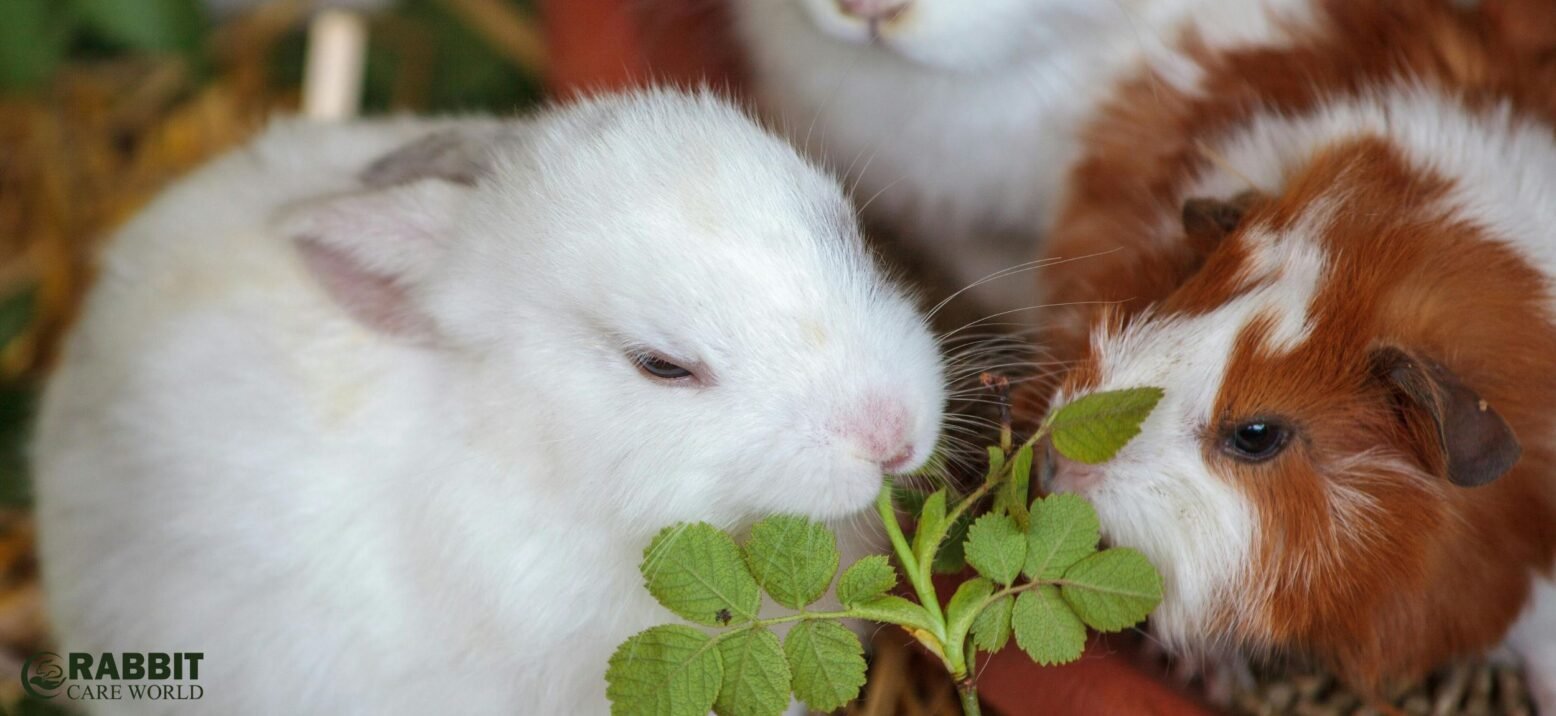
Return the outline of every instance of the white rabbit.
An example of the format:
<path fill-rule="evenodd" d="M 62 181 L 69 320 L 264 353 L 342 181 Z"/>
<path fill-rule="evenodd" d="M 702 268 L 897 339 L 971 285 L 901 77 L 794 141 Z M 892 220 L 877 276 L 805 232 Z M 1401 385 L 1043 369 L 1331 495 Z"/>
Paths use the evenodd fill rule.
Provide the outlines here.
<path fill-rule="evenodd" d="M 1114 80 L 1141 66 L 1145 58 L 1167 53 L 1188 27 L 1210 47 L 1263 39 L 1277 28 L 1261 10 L 1267 5 L 1298 11 L 1311 0 L 732 0 L 737 28 L 750 61 L 759 101 L 794 141 L 857 183 L 857 195 L 871 219 L 886 224 L 961 285 L 1029 261 L 1038 251 L 1038 239 L 1057 204 L 1067 169 L 1077 157 L 1081 123 L 1110 96 Z M 1014 311 L 1032 305 L 1037 285 L 1027 272 L 974 288 L 967 294 L 985 310 Z"/>
<path fill-rule="evenodd" d="M 200 712 L 214 713 L 604 713 L 607 657 L 629 634 L 675 618 L 644 591 L 636 566 L 653 533 L 676 521 L 706 520 L 735 528 L 771 511 L 839 519 L 869 507 L 885 473 L 923 464 L 937 441 L 944 395 L 936 345 L 909 301 L 874 268 L 839 185 L 716 97 L 657 92 L 583 102 L 524 121 L 382 122 L 333 127 L 287 122 L 174 187 L 122 230 L 104 256 L 101 277 L 46 394 L 36 448 L 42 568 L 61 651 L 202 651 Z M 103 712 L 174 712 L 180 704 L 120 701 L 96 704 Z"/>

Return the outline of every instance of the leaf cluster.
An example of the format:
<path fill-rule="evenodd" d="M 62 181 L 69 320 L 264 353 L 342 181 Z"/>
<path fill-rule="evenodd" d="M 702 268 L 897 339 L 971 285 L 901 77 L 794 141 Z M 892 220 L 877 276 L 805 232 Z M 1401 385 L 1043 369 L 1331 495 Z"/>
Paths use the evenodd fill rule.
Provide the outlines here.
<path fill-rule="evenodd" d="M 786 709 L 791 693 L 816 710 L 829 711 L 853 700 L 864 683 L 866 667 L 859 638 L 839 621 L 843 613 L 803 612 L 795 616 L 764 620 L 758 618 L 762 592 L 781 606 L 802 611 L 821 597 L 832 584 L 840 559 L 833 533 L 823 525 L 799 517 L 775 515 L 756 523 L 744 544 L 706 523 L 673 526 L 662 531 L 647 548 L 641 568 L 648 590 L 662 605 L 689 622 L 726 629 L 715 636 L 685 625 L 658 626 L 639 633 L 620 646 L 611 659 L 607 674 L 608 694 L 615 714 L 698 715 L 710 712 L 726 715 L 780 714 Z M 884 556 L 871 556 L 849 566 L 838 582 L 837 593 L 845 604 L 886 614 L 899 607 L 886 594 L 897 582 L 897 573 Z M 797 622 L 782 641 L 769 627 L 783 622 Z"/>
<path fill-rule="evenodd" d="M 926 494 L 884 487 L 877 506 L 897 558 L 896 567 L 886 555 L 867 556 L 845 569 L 835 587 L 842 611 L 806 611 L 831 587 L 840 563 L 834 534 L 825 526 L 800 517 L 775 515 L 755 524 L 744 543 L 703 522 L 666 528 L 649 544 L 641 569 L 649 592 L 665 607 L 688 622 L 722 630 L 713 634 L 685 625 L 657 626 L 636 635 L 620 646 L 609 662 L 607 692 L 615 714 L 763 716 L 783 713 L 791 693 L 815 710 L 832 711 L 858 696 L 867 669 L 859 639 L 839 621 L 849 617 L 899 625 L 940 659 L 964 691 L 964 707 L 977 710 L 972 669 L 977 651 L 998 652 L 1012 640 L 1039 665 L 1063 664 L 1081 657 L 1089 629 L 1115 632 L 1143 621 L 1162 599 L 1162 578 L 1140 552 L 1126 548 L 1100 549 L 1100 521 L 1090 503 L 1070 493 L 1029 500 L 1034 444 L 1045 435 L 1067 459 L 1097 464 L 1111 459 L 1138 431 L 1163 393 L 1150 388 L 1093 394 L 1062 407 L 1020 448 L 991 447 L 989 469 L 980 488 L 958 499 L 945 487 Z M 942 605 L 931 578 L 935 571 L 959 571 L 969 566 L 976 572 Z M 795 614 L 765 619 L 759 617 L 763 594 Z M 918 601 L 891 593 L 904 575 Z M 911 539 L 898 525 L 898 510 L 915 519 Z M 791 621 L 795 625 L 781 641 L 770 627 Z"/>

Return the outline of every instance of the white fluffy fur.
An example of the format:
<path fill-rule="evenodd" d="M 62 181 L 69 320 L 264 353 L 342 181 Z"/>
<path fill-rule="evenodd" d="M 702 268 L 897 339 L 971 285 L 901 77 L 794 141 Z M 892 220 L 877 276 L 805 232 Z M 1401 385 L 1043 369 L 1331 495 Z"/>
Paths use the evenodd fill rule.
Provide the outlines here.
<path fill-rule="evenodd" d="M 62 651 L 203 650 L 204 709 L 213 713 L 603 713 L 606 657 L 630 633 L 673 618 L 642 590 L 636 564 L 655 530 L 682 519 L 736 526 L 774 510 L 834 519 L 867 507 L 880 483 L 880 469 L 833 420 L 864 401 L 892 400 L 908 413 L 916 466 L 936 441 L 943 395 L 936 347 L 913 308 L 871 265 L 839 186 L 725 104 L 709 97 L 660 93 L 585 102 L 514 126 L 516 140 L 491 144 L 492 173 L 472 188 L 443 185 L 427 203 L 374 205 L 415 227 L 441 226 L 430 246 L 381 217 L 357 217 L 388 232 L 354 233 L 346 224 L 308 224 L 403 284 L 411 308 L 428 318 L 431 333 L 409 342 L 366 329 L 325 294 L 274 221 L 364 191 L 357 176 L 371 161 L 434 130 L 485 133 L 493 122 L 383 122 L 334 127 L 287 122 L 174 187 L 119 233 L 45 400 L 36 451 L 43 573 Z M 707 389 L 664 386 L 640 376 L 624 352 L 641 345 L 702 362 L 716 379 Z M 121 702 L 122 711 L 169 707 Z"/>
<path fill-rule="evenodd" d="M 1556 583 L 1550 574 L 1538 574 L 1535 579 L 1535 587 L 1530 604 L 1510 634 L 1508 645 L 1523 658 L 1526 670 L 1531 676 L 1531 687 L 1539 714 L 1556 713 Z"/>
<path fill-rule="evenodd" d="M 1309 312 L 1325 277 L 1328 261 L 1323 250 L 1311 238 L 1321 235 L 1333 220 L 1333 209 L 1327 204 L 1311 208 L 1290 231 L 1278 236 L 1268 232 L 1246 234 L 1243 238 L 1251 250 L 1245 281 L 1260 288 L 1245 298 L 1257 306 L 1255 315 L 1272 319 L 1266 350 L 1278 353 L 1289 352 L 1307 340 L 1313 328 Z"/>
<path fill-rule="evenodd" d="M 1273 41 L 1282 30 L 1273 18 L 1304 19 L 1308 0 L 913 0 L 899 20 L 884 28 L 879 43 L 872 43 L 865 24 L 840 12 L 834 0 L 734 0 L 738 26 L 754 66 L 761 100 L 796 142 L 855 180 L 857 197 L 873 217 L 891 226 L 964 285 L 1038 255 L 1037 239 L 1055 204 L 1066 172 L 1080 149 L 1075 133 L 1117 80 L 1149 58 L 1162 80 L 1184 87 L 1197 82 L 1199 69 L 1170 49 L 1190 25 L 1213 47 Z M 1030 306 L 1037 292 L 1031 273 L 1022 272 L 968 292 L 986 309 L 1013 310 Z"/>

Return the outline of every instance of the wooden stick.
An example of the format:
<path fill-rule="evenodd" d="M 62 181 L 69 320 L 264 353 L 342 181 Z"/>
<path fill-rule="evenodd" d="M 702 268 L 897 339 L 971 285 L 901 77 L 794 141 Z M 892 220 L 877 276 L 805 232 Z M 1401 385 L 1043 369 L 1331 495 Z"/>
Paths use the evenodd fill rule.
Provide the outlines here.
<path fill-rule="evenodd" d="M 328 10 L 318 14 L 310 24 L 303 90 L 302 113 L 313 120 L 339 121 L 355 117 L 359 110 L 363 79 L 367 31 L 364 18 L 357 13 L 341 10 Z"/>

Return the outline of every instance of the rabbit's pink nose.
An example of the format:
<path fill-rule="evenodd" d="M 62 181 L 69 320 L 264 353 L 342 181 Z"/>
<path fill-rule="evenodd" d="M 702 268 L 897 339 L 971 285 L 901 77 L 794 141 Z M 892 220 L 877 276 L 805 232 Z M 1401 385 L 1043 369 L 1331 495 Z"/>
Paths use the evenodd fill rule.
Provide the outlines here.
<path fill-rule="evenodd" d="M 889 22 L 901 14 L 910 5 L 910 0 L 835 0 L 840 11 L 845 14 L 869 22 Z"/>
<path fill-rule="evenodd" d="M 877 396 L 868 398 L 838 421 L 836 432 L 859 457 L 880 465 L 883 471 L 890 473 L 898 472 L 912 465 L 916 452 L 911 436 L 911 422 L 909 410 L 899 401 Z"/>
<path fill-rule="evenodd" d="M 910 444 L 894 455 L 879 463 L 885 473 L 894 474 L 901 472 L 905 469 L 912 463 L 914 456 L 914 449 Z"/>

